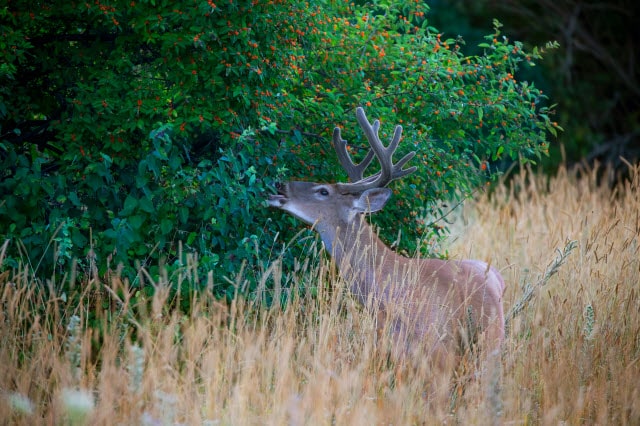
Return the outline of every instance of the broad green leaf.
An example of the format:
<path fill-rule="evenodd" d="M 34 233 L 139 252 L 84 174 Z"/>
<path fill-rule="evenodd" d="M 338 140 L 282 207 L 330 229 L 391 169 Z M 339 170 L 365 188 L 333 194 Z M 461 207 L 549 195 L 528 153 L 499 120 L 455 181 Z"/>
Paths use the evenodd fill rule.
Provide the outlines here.
<path fill-rule="evenodd" d="M 125 200 L 124 205 L 124 210 L 128 212 L 132 212 L 137 206 L 138 204 L 138 200 L 134 197 L 130 195 L 128 195 Z"/>

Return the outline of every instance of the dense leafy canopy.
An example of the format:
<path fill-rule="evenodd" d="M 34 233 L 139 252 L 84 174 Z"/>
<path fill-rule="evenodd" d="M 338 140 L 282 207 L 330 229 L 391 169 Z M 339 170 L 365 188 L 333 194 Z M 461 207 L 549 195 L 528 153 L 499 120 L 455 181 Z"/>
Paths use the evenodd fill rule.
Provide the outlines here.
<path fill-rule="evenodd" d="M 198 253 L 202 272 L 213 271 L 220 295 L 232 290 L 221 277 L 235 275 L 245 262 L 251 269 L 271 255 L 277 231 L 284 242 L 297 225 L 291 218 L 265 210 L 264 200 L 274 180 L 286 177 L 319 180 L 345 179 L 332 152 L 330 137 L 333 126 L 342 126 L 356 158 L 367 144 L 355 123 L 355 106 L 364 106 L 369 117 L 382 119 L 382 134 L 390 135 L 396 123 L 404 126 L 403 150 L 417 150 L 418 173 L 395 185 L 396 201 L 377 217 L 389 242 L 401 230 L 404 248 L 412 253 L 420 240 L 434 231 L 418 219 L 439 199 L 466 195 L 496 174 L 495 165 L 503 159 L 532 158 L 548 151 L 547 136 L 560 127 L 551 119 L 542 94 L 534 85 L 515 79 L 517 68 L 532 65 L 541 51 L 526 52 L 521 44 L 502 36 L 498 22 L 477 56 L 465 56 L 463 39 L 446 39 L 429 25 L 426 5 L 418 1 L 345 2 L 341 1 L 242 1 L 230 0 L 39 2 L 16 0 L 0 8 L 0 236 L 9 241 L 5 264 L 15 267 L 21 262 L 44 274 L 66 267 L 76 258 L 85 271 L 104 273 L 121 267 L 131 278 L 142 265 L 152 272 L 160 262 L 181 268 L 186 253 Z"/>

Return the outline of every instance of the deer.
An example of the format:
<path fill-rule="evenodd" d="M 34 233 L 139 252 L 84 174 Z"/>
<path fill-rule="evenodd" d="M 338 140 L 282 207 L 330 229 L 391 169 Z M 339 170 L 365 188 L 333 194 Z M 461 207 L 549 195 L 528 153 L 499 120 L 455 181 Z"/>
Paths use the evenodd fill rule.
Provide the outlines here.
<path fill-rule="evenodd" d="M 352 294 L 360 304 L 373 313 L 378 331 L 389 335 L 393 346 L 392 355 L 397 359 L 403 359 L 412 354 L 430 362 L 442 370 L 452 365 L 447 362 L 464 346 L 481 339 L 485 348 L 495 354 L 499 351 L 504 338 L 504 317 L 502 300 L 505 284 L 499 270 L 485 262 L 477 260 L 452 260 L 436 258 L 409 258 L 395 252 L 382 242 L 374 228 L 368 223 L 366 216 L 381 210 L 391 197 L 392 191 L 387 185 L 416 171 L 417 167 L 404 167 L 416 155 L 414 150 L 395 163 L 391 159 L 401 140 L 403 127 L 396 125 L 390 144 L 385 147 L 379 138 L 380 120 L 369 123 L 363 108 L 357 107 L 355 116 L 371 148 L 360 163 L 355 163 L 347 150 L 347 142 L 342 139 L 340 127 L 335 127 L 333 134 L 333 145 L 340 163 L 348 175 L 349 183 L 319 183 L 304 181 L 292 181 L 275 184 L 276 193 L 269 196 L 267 202 L 270 207 L 281 209 L 309 225 L 317 232 Z M 367 177 L 362 176 L 375 156 L 380 164 L 380 171 Z"/>

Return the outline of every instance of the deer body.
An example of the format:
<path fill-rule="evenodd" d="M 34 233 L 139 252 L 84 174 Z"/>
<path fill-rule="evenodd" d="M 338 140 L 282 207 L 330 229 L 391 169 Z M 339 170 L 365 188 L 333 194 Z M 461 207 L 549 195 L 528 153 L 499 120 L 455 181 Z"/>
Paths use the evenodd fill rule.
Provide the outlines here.
<path fill-rule="evenodd" d="M 483 262 L 474 260 L 447 261 L 439 259 L 413 259 L 399 255 L 386 246 L 366 220 L 365 215 L 381 210 L 391 196 L 391 190 L 385 187 L 391 180 L 413 172 L 415 168 L 401 169 L 412 156 L 412 152 L 394 165 L 390 160 L 400 138 L 401 127 L 397 125 L 394 138 L 389 148 L 383 147 L 377 136 L 378 120 L 371 126 L 359 107 L 357 117 L 382 165 L 382 171 L 369 178 L 363 178 L 362 173 L 373 157 L 371 151 L 360 165 L 353 164 L 348 156 L 338 128 L 334 133 L 334 146 L 353 183 L 330 184 L 294 181 L 278 185 L 278 194 L 270 197 L 268 203 L 289 213 L 315 228 L 357 300 L 377 315 L 379 329 L 386 330 L 391 334 L 395 353 L 401 356 L 409 352 L 424 353 L 441 365 L 461 340 L 471 340 L 478 333 L 483 334 L 483 341 L 492 348 L 499 347 L 504 335 L 504 323 L 502 301 L 504 282 L 498 271 Z"/>

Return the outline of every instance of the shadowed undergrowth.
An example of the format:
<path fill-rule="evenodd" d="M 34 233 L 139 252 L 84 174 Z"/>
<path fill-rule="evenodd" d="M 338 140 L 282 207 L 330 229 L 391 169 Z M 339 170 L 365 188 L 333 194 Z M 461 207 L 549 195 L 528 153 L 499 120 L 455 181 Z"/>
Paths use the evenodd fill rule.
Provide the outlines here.
<path fill-rule="evenodd" d="M 155 296 L 132 298 L 132 290 L 117 278 L 75 284 L 83 296 L 72 303 L 56 290 L 61 282 L 48 281 L 45 291 L 25 269 L 0 273 L 0 365 L 0 417 L 14 424 L 293 424 L 329 424 L 346 425 L 446 423 L 489 424 L 501 421 L 507 424 L 640 424 L 640 231 L 639 168 L 634 169 L 633 180 L 611 190 L 596 184 L 596 171 L 582 171 L 581 176 L 561 170 L 552 180 L 525 173 L 509 187 L 501 186 L 492 195 L 469 204 L 465 210 L 467 219 L 448 249 L 453 258 L 471 257 L 486 260 L 502 270 L 507 286 L 504 303 L 506 313 L 522 304 L 522 310 L 511 319 L 501 364 L 501 374 L 484 374 L 451 392 L 450 382 L 464 381 L 460 378 L 431 378 L 426 371 L 411 375 L 394 368 L 381 353 L 372 319 L 351 301 L 334 269 L 310 245 L 310 259 L 302 259 L 296 271 L 282 271 L 275 262 L 262 279 L 282 285 L 298 282 L 315 294 L 293 294 L 289 307 L 266 309 L 240 298 L 227 306 L 205 295 L 198 295 L 188 316 L 167 307 L 173 304 L 165 281 L 157 282 Z M 576 246 L 552 275 L 549 269 L 573 240 Z M 438 388 L 438 396 L 430 402 L 423 397 L 428 383 Z M 183 279 L 191 279 L 186 266 Z"/>

